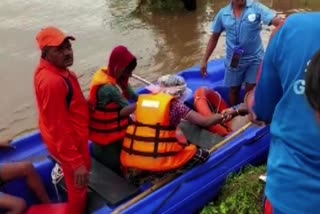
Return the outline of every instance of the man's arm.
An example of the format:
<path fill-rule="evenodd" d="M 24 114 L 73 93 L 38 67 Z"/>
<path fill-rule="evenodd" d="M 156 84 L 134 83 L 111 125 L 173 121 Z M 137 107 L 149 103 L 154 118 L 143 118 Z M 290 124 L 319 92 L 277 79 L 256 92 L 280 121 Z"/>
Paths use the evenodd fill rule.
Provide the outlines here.
<path fill-rule="evenodd" d="M 213 21 L 211 25 L 211 35 L 204 55 L 201 61 L 201 71 L 202 75 L 206 75 L 206 66 L 207 62 L 215 48 L 217 44 L 222 31 L 224 30 L 223 24 L 222 21 L 222 14 L 221 10 L 220 10 Z"/>
<path fill-rule="evenodd" d="M 102 87 L 101 88 L 99 92 L 99 99 L 104 103 L 112 101 L 116 103 L 121 107 L 120 116 L 128 116 L 134 112 L 136 108 L 136 104 L 135 103 L 131 104 L 129 102 L 120 92 L 117 88 L 111 85 L 106 85 Z"/>
<path fill-rule="evenodd" d="M 129 99 L 132 99 L 133 101 L 137 101 L 138 97 L 138 95 L 130 84 L 128 84 L 128 87 Z"/>
<path fill-rule="evenodd" d="M 216 47 L 217 44 L 221 33 L 219 33 L 213 32 L 210 37 L 209 42 L 208 42 L 206 50 L 202 60 L 201 64 L 206 64 L 212 53 Z"/>
<path fill-rule="evenodd" d="M 270 124 L 276 106 L 282 96 L 283 90 L 282 92 L 282 87 L 281 82 L 276 65 L 275 60 L 276 51 L 277 51 L 276 47 L 279 39 L 277 34 L 271 41 L 267 49 L 263 62 L 261 76 L 255 90 L 254 104 L 253 109 L 257 117 L 257 121 L 263 121 Z"/>
<path fill-rule="evenodd" d="M 82 154 L 78 151 L 79 140 L 73 129 L 71 124 L 69 120 L 69 114 L 66 102 L 67 88 L 65 84 L 63 79 L 45 80 L 39 87 L 39 94 L 41 102 L 41 106 L 40 108 L 42 112 L 44 122 L 49 126 L 49 131 L 55 142 L 57 147 L 57 151 L 59 155 L 60 161 L 70 166 L 74 170 L 84 165 L 84 158 Z"/>
<path fill-rule="evenodd" d="M 260 3 L 256 2 L 255 4 L 255 8 L 257 12 L 261 15 L 261 21 L 266 25 L 272 25 L 277 26 L 281 24 L 284 20 L 282 17 L 277 16 L 276 12 L 272 10 L 264 5 Z"/>

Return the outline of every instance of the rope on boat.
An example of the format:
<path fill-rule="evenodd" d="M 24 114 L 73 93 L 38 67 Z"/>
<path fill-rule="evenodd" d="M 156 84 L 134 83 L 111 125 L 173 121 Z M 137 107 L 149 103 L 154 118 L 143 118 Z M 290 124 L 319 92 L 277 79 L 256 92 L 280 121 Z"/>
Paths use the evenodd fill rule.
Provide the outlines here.
<path fill-rule="evenodd" d="M 62 169 L 58 163 L 57 162 L 51 172 L 51 176 L 53 185 L 54 185 L 58 201 L 61 201 L 60 195 L 58 189 L 57 185 L 58 185 L 59 182 L 63 179 L 64 175 Z"/>

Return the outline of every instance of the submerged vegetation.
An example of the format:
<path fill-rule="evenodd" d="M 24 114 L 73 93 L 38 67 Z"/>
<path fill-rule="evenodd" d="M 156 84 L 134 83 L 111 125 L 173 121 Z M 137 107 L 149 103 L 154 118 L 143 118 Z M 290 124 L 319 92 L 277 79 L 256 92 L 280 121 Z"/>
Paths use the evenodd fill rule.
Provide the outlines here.
<path fill-rule="evenodd" d="M 228 178 L 217 199 L 209 203 L 201 212 L 201 214 L 258 214 L 262 213 L 262 200 L 263 196 L 264 184 L 259 178 L 260 175 L 265 173 L 266 168 L 263 166 L 255 167 L 249 166 L 237 174 L 230 175 Z"/>
<path fill-rule="evenodd" d="M 176 10 L 183 9 L 183 8 L 191 11 L 196 9 L 197 1 L 198 0 L 138 0 L 138 5 L 136 11 L 137 12 L 141 12 L 145 10 L 159 10 L 172 11 Z"/>

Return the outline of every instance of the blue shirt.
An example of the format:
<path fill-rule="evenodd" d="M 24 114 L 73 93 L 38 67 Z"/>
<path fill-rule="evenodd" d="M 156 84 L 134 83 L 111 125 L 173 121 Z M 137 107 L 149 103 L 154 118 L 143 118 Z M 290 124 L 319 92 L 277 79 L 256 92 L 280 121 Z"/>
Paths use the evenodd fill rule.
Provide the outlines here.
<path fill-rule="evenodd" d="M 257 2 L 254 2 L 247 0 L 247 2 L 243 12 L 240 18 L 236 19 L 234 15 L 231 3 L 225 7 L 220 10 L 213 21 L 211 27 L 211 32 L 220 33 L 224 31 L 226 32 L 226 59 L 228 63 L 232 56 L 235 47 L 241 47 L 244 51 L 244 52 L 240 61 L 240 64 L 248 64 L 257 61 L 257 63 L 260 63 L 264 53 L 262 42 L 260 34 L 262 28 L 261 23 L 269 25 L 276 14 L 271 10 L 265 6 Z"/>
<path fill-rule="evenodd" d="M 289 16 L 284 24 L 272 39 L 267 49 L 263 63 L 262 73 L 256 89 L 254 110 L 259 120 L 262 120 L 268 123 L 271 122 L 271 142 L 267 167 L 267 181 L 265 193 L 273 206 L 280 211 L 274 213 L 288 213 L 292 214 L 311 213 L 319 212 L 320 204 L 320 124 L 316 119 L 315 113 L 308 103 L 304 93 L 305 89 L 305 82 L 304 78 L 307 65 L 311 58 L 320 48 L 320 25 L 314 24 L 320 22 L 320 12 L 315 13 L 300 13 Z"/>

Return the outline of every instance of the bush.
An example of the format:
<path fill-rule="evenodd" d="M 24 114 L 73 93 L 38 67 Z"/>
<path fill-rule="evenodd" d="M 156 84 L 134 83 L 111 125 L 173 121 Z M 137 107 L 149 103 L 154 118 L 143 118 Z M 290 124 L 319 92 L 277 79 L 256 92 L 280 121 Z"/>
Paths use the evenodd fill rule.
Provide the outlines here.
<path fill-rule="evenodd" d="M 262 213 L 262 202 L 264 186 L 264 183 L 257 178 L 262 174 L 264 174 L 266 169 L 265 166 L 255 167 L 249 166 L 242 171 L 237 174 L 230 175 L 227 180 L 220 193 L 217 199 L 207 205 L 201 212 L 201 214 L 258 214 Z"/>

